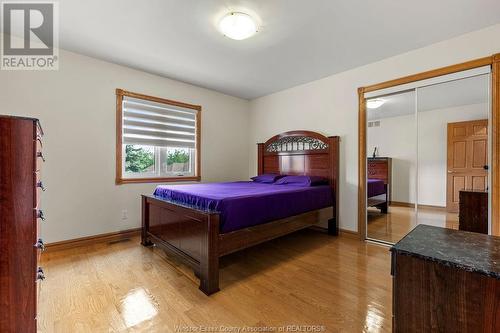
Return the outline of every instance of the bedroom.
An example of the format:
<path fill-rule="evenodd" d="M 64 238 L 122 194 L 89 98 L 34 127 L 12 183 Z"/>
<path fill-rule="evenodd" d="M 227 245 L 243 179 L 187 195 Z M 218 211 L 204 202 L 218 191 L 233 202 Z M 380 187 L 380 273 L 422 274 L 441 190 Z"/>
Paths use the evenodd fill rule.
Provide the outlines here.
<path fill-rule="evenodd" d="M 4 67 L 0 72 L 1 115 L 38 118 L 44 131 L 42 177 L 45 190 L 40 197 L 45 220 L 38 231 L 47 248 L 39 260 L 45 275 L 39 291 L 37 322 L 39 332 L 104 331 L 172 331 L 177 327 L 279 327 L 289 325 L 317 325 L 329 331 L 392 331 L 392 297 L 391 256 L 387 247 L 365 242 L 358 193 L 362 193 L 360 160 L 359 101 L 358 88 L 489 57 L 494 90 L 499 51 L 500 9 L 495 1 L 452 1 L 415 3 L 384 1 L 372 5 L 364 2 L 322 1 L 314 5 L 299 1 L 156 1 L 148 5 L 135 2 L 66 0 L 56 3 L 58 68 L 38 70 L 14 70 Z M 127 152 L 120 139 L 120 92 L 146 95 L 156 99 L 141 98 L 143 105 L 158 103 L 183 113 L 185 118 L 202 120 L 187 132 L 194 144 L 179 150 L 180 162 L 169 163 L 169 154 L 160 147 L 152 159 L 150 153 L 146 178 L 199 177 L 202 183 L 245 181 L 259 174 L 258 143 L 265 143 L 276 135 L 292 131 L 311 131 L 325 137 L 339 137 L 339 152 L 319 149 L 320 155 L 337 157 L 323 160 L 320 174 L 315 171 L 310 175 L 328 177 L 329 186 L 338 186 L 336 202 L 313 221 L 321 220 L 319 228 L 328 229 L 328 221 L 338 214 L 333 230 L 339 228 L 339 237 L 308 228 L 228 255 L 219 260 L 219 291 L 209 296 L 198 290 L 200 273 L 158 247 L 141 247 L 142 211 L 141 195 L 152 195 L 158 185 L 178 186 L 172 180 L 120 183 L 120 176 L 126 176 Z M 254 18 L 257 32 L 248 39 L 234 40 L 221 34 L 219 23 L 225 15 L 240 11 Z M 283 173 L 294 174 L 306 164 L 291 155 L 278 163 Z M 499 232 L 494 211 L 490 215 L 493 236 Z M 13 224 L 2 208 L 2 228 Z M 367 143 L 365 160 L 373 153 Z M 2 254 L 9 247 L 2 237 Z M 450 14 L 444 19 L 439 13 L 445 9 Z M 1 325 L 13 322 L 2 316 Z M 263 170 L 276 162 L 263 162 Z M 413 15 L 403 15 L 411 7 Z M 323 43 L 326 35 L 333 43 Z M 427 16 L 425 24 L 418 17 Z"/>

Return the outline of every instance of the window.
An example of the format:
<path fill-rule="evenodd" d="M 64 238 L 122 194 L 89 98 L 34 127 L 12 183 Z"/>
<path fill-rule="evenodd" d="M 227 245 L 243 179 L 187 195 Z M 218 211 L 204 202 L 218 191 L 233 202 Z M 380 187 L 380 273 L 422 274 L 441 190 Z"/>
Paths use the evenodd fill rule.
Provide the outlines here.
<path fill-rule="evenodd" d="M 200 130 L 200 120 L 201 106 L 194 105 L 143 95 L 117 89 L 117 161 L 116 184 L 131 183 L 200 180 L 200 150 L 199 146 Z"/>

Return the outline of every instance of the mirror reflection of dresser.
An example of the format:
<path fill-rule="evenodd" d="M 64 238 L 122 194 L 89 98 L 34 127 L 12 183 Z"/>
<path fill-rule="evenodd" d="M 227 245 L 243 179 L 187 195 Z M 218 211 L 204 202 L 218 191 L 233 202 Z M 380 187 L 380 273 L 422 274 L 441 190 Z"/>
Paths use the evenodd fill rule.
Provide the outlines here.
<path fill-rule="evenodd" d="M 488 234 L 488 192 L 479 190 L 462 190 L 458 193 L 460 197 L 459 202 L 459 230 Z"/>
<path fill-rule="evenodd" d="M 374 157 L 376 158 L 370 157 L 372 158 L 368 158 L 367 165 L 367 171 L 369 179 L 378 179 L 383 180 L 386 188 L 387 194 L 387 198 L 389 205 L 391 201 L 391 194 L 392 190 L 391 186 L 392 172 L 392 159 L 389 157 Z"/>

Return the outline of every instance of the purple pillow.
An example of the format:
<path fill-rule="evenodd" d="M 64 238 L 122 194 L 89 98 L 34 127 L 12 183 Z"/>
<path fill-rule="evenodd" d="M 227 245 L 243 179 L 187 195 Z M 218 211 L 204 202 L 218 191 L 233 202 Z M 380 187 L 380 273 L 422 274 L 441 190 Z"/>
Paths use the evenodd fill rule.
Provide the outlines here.
<path fill-rule="evenodd" d="M 274 183 L 276 185 L 282 185 L 301 186 L 306 187 L 322 185 L 328 185 L 329 181 L 325 178 L 317 176 L 286 176 L 281 178 Z"/>
<path fill-rule="evenodd" d="M 274 174 L 269 173 L 271 174 L 262 174 L 251 178 L 254 182 L 263 183 L 273 183 L 277 180 L 285 176 L 282 175 Z"/>

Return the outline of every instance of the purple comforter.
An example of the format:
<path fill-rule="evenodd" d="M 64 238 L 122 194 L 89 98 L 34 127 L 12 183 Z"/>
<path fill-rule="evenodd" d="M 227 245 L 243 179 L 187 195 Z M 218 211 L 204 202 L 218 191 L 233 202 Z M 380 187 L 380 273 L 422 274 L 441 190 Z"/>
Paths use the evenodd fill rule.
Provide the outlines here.
<path fill-rule="evenodd" d="M 368 198 L 380 195 L 386 193 L 385 185 L 383 180 L 377 179 L 368 179 L 367 185 L 367 196 Z"/>
<path fill-rule="evenodd" d="M 207 211 L 216 211 L 220 213 L 220 230 L 224 233 L 303 213 L 308 211 L 333 206 L 333 201 L 331 189 L 328 185 L 309 187 L 301 187 L 295 186 L 266 184 L 247 181 L 234 182 L 176 185 L 159 185 L 153 194 L 160 199 L 171 201 Z"/>

